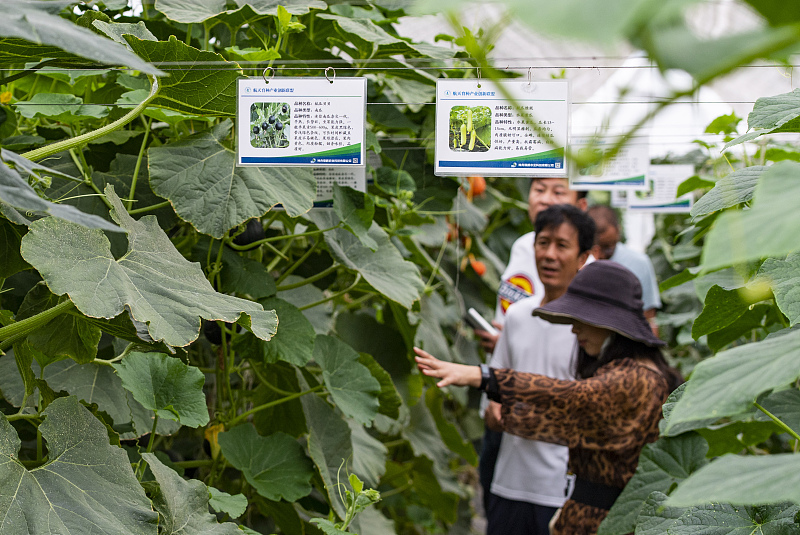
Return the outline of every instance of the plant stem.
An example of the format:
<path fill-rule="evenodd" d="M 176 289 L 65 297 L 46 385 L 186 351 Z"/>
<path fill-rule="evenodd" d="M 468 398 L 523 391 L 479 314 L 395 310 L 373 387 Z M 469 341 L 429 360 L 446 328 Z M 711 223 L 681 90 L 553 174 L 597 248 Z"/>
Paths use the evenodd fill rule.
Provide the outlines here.
<path fill-rule="evenodd" d="M 144 137 L 139 151 L 132 178 L 126 209 L 130 212 L 134 202 L 138 176 L 149 136 L 151 120 L 142 118 L 145 125 Z"/>
<path fill-rule="evenodd" d="M 152 451 L 155 438 L 156 434 L 156 430 L 159 418 L 157 414 L 155 414 L 146 452 L 147 453 L 151 453 Z M 137 474 L 137 479 L 141 482 L 142 479 L 146 470 L 146 463 L 144 459 L 140 459 L 136 472 Z"/>
<path fill-rule="evenodd" d="M 151 211 L 157 210 L 161 208 L 167 207 L 171 205 L 170 201 L 164 201 L 164 202 L 149 206 L 136 209 L 128 210 L 129 215 L 134 215 Z"/>
<path fill-rule="evenodd" d="M 0 341 L 4 342 L 13 337 L 21 335 L 27 336 L 31 332 L 43 326 L 57 316 L 70 310 L 75 306 L 71 300 L 66 300 L 57 305 L 33 316 L 0 328 Z"/>
<path fill-rule="evenodd" d="M 800 435 L 792 429 L 785 423 L 777 417 L 767 410 L 757 402 L 753 402 L 754 406 L 765 414 L 787 433 L 793 437 L 796 440 L 800 441 Z"/>
<path fill-rule="evenodd" d="M 324 270 L 314 275 L 296 283 L 286 285 L 277 287 L 277 291 L 284 291 L 301 287 L 314 282 L 321 279 L 325 277 L 337 269 L 341 265 L 336 262 Z"/>
<path fill-rule="evenodd" d="M 339 225 L 325 229 L 319 229 L 296 234 L 276 236 L 266 238 L 244 245 L 239 245 L 232 243 L 228 245 L 235 250 L 248 250 L 260 245 L 273 242 L 307 236 L 315 235 L 339 228 Z"/>
<path fill-rule="evenodd" d="M 305 262 L 316 249 L 319 245 L 320 241 L 318 240 L 291 266 L 284 271 L 275 282 L 278 285 L 284 281 L 292 272 Z"/>
<path fill-rule="evenodd" d="M 142 102 L 121 118 L 101 128 L 76 137 L 51 144 L 22 154 L 22 156 L 30 160 L 35 161 L 39 160 L 62 151 L 72 149 L 94 140 L 98 139 L 111 132 L 123 127 L 134 119 L 154 100 L 158 93 L 159 89 L 158 80 L 154 77 L 151 78 L 152 86 L 150 95 Z"/>
<path fill-rule="evenodd" d="M 337 298 L 349 292 L 360 282 L 361 278 L 361 274 L 359 273 L 356 278 L 354 282 L 347 288 L 322 299 L 316 302 L 304 305 L 297 309 L 301 311 L 309 309 L 320 305 Z"/>
<path fill-rule="evenodd" d="M 310 393 L 318 391 L 325 387 L 321 384 L 308 390 L 290 395 L 285 397 L 256 407 L 239 415 L 228 423 L 227 427 L 232 427 L 241 422 L 251 415 L 262 410 L 299 398 Z"/>

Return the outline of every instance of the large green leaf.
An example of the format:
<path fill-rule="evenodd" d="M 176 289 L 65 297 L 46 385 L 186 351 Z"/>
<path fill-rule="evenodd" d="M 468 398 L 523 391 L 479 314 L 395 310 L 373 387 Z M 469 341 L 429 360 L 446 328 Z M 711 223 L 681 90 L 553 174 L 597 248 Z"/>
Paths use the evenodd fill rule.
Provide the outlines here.
<path fill-rule="evenodd" d="M 388 449 L 381 441 L 369 434 L 365 427 L 354 420 L 347 421 L 351 431 L 351 439 L 353 448 L 352 471 L 362 479 L 367 487 L 377 487 L 386 470 L 386 465 Z"/>
<path fill-rule="evenodd" d="M 0 202 L 6 204 L 23 212 L 29 212 L 46 214 L 90 228 L 97 228 L 117 232 L 124 232 L 121 228 L 98 216 L 85 213 L 70 205 L 53 203 L 39 197 L 37 193 L 17 171 L 10 168 L 0 161 Z M 6 159 L 7 150 L 0 154 L 0 159 Z"/>
<path fill-rule="evenodd" d="M 94 360 L 101 335 L 101 329 L 80 315 L 70 314 L 61 314 L 40 328 L 28 335 L 27 342 L 34 349 L 42 353 L 52 361 L 59 360 L 65 358 L 71 358 L 79 363 L 86 363 Z M 35 315 L 53 307 L 67 298 L 59 298 L 52 294 L 44 283 L 39 283 L 28 292 L 14 319 L 19 321 Z M 39 363 L 46 366 L 44 362 Z"/>
<path fill-rule="evenodd" d="M 687 508 L 671 507 L 665 504 L 671 504 L 666 495 L 660 492 L 653 492 L 646 502 L 637 523 L 636 535 L 698 535 L 787 535 L 795 532 L 794 517 L 799 510 L 796 506 L 788 504 L 779 504 L 760 507 L 741 507 L 716 503 Z"/>
<path fill-rule="evenodd" d="M 312 395 L 301 398 L 309 431 L 308 440 L 308 451 L 322 478 L 330 503 L 341 519 L 345 518 L 345 507 L 340 497 L 344 492 L 339 488 L 339 484 L 345 484 L 348 472 L 347 465 L 352 458 L 353 450 L 350 427 L 333 408 L 321 398 Z"/>
<path fill-rule="evenodd" d="M 224 57 L 213 52 L 201 51 L 183 43 L 170 34 L 169 41 L 159 41 L 143 40 L 131 35 L 124 35 L 127 42 L 138 55 L 152 63 L 169 62 L 177 62 L 192 65 L 212 62 L 223 66 L 210 70 L 195 68 L 178 68 L 169 71 L 169 75 L 159 79 L 159 93 L 149 106 L 160 107 L 192 115 L 206 116 L 236 116 L 236 88 L 237 80 L 243 73 L 236 63 L 226 61 Z"/>
<path fill-rule="evenodd" d="M 135 24 L 129 23 L 111 23 L 100 20 L 94 20 L 91 25 L 98 29 L 115 41 L 123 45 L 128 45 L 123 36 L 126 35 L 133 35 L 139 39 L 146 40 L 157 41 L 157 39 L 147 28 L 143 20 Z"/>
<path fill-rule="evenodd" d="M 118 261 L 111 255 L 109 241 L 102 233 L 50 218 L 35 221 L 22 243 L 22 256 L 41 273 L 51 290 L 58 295 L 67 293 L 80 311 L 90 317 L 113 318 L 129 308 L 133 318 L 148 324 L 148 331 L 153 339 L 174 346 L 186 346 L 198 337 L 201 317 L 210 320 L 220 320 L 230 323 L 238 322 L 262 339 L 269 339 L 276 330 L 277 320 L 273 311 L 265 311 L 256 303 L 216 293 L 208 282 L 199 266 L 186 261 L 159 226 L 154 216 L 146 216 L 137 222 L 128 215 L 112 187 L 108 186 L 105 194 L 114 208 L 110 214 L 129 232 L 128 252 Z"/>
<path fill-rule="evenodd" d="M 260 357 L 266 363 L 274 363 L 280 361 L 284 361 L 300 367 L 304 366 L 311 360 L 314 350 L 316 334 L 313 327 L 306 317 L 293 305 L 279 298 L 273 297 L 260 301 L 262 306 L 275 310 L 279 318 L 279 327 L 277 333 L 268 343 L 249 335 L 239 338 L 235 343 L 237 351 L 244 352 L 251 360 Z"/>
<path fill-rule="evenodd" d="M 175 22 L 190 23 L 197 23 L 220 14 L 226 11 L 226 0 L 155 0 L 155 8 L 162 13 Z"/>
<path fill-rule="evenodd" d="M 209 513 L 209 489 L 202 482 L 195 480 L 185 480 L 173 470 L 161 463 L 154 453 L 143 453 L 142 457 L 148 464 L 158 485 L 151 493 L 153 504 L 159 515 L 159 533 L 165 535 L 241 535 L 238 525 L 228 522 L 219 525 L 215 516 Z"/>
<path fill-rule="evenodd" d="M 41 117 L 68 124 L 107 117 L 108 113 L 108 107 L 91 104 L 84 104 L 81 98 L 70 94 L 56 93 L 37 93 L 27 101 L 16 106 L 19 114 L 29 119 Z"/>
<path fill-rule="evenodd" d="M 259 14 L 266 15 L 277 15 L 277 8 L 279 5 L 285 8 L 287 12 L 293 15 L 303 15 L 307 13 L 312 9 L 318 9 L 323 10 L 327 8 L 326 2 L 319 0 L 234 0 L 237 5 L 241 7 L 247 5 L 254 11 Z"/>
<path fill-rule="evenodd" d="M 233 128 L 231 121 L 224 121 L 212 129 L 169 145 L 149 149 L 150 183 L 155 193 L 170 200 L 179 216 L 203 233 L 220 239 L 231 229 L 251 218 L 260 217 L 278 203 L 282 204 L 290 216 L 298 216 L 308 211 L 313 205 L 316 183 L 310 170 L 306 168 L 281 168 L 237 167 L 235 153 L 221 144 Z"/>
<path fill-rule="evenodd" d="M 753 166 L 737 170 L 717 181 L 713 188 L 700 198 L 693 206 L 691 210 L 691 215 L 696 218 L 720 210 L 748 202 L 752 199 L 755 188 L 761 175 L 768 168 L 765 166 Z"/>
<path fill-rule="evenodd" d="M 140 404 L 160 417 L 176 421 L 191 428 L 205 425 L 210 421 L 203 388 L 205 376 L 198 368 L 185 364 L 177 358 L 158 353 L 140 353 L 132 352 L 113 366 L 125 387 Z"/>
<path fill-rule="evenodd" d="M 354 419 L 362 425 L 370 425 L 378 411 L 379 405 L 378 395 L 381 389 L 379 382 L 373 377 L 369 370 L 359 362 L 359 355 L 354 349 L 338 339 L 330 336 L 319 335 L 314 345 L 314 360 L 319 364 L 323 371 L 323 380 L 336 405 L 346 416 Z"/>
<path fill-rule="evenodd" d="M 764 409 L 779 419 L 796 432 L 800 434 L 800 391 L 796 389 L 790 389 L 773 393 L 761 400 L 761 404 Z M 763 413 L 759 412 L 756 419 L 763 421 L 772 421 L 770 417 Z"/>
<path fill-rule="evenodd" d="M 24 260 L 19 251 L 22 236 L 28 231 L 23 225 L 16 225 L 4 218 L 0 218 L 0 278 L 7 278 L 20 271 L 31 267 Z"/>
<path fill-rule="evenodd" d="M 775 454 L 766 456 L 749 456 L 727 455 L 719 458 L 699 470 L 679 485 L 671 495 L 668 504 L 672 506 L 689 506 L 711 502 L 726 502 L 741 505 L 757 505 L 790 501 L 800 504 L 800 457 L 792 454 Z"/>
<path fill-rule="evenodd" d="M 682 423 L 698 420 L 731 416 L 751 411 L 755 399 L 764 392 L 789 385 L 800 376 L 800 331 L 794 331 L 781 336 L 772 336 L 762 341 L 733 348 L 701 362 L 696 366 L 681 398 L 672 409 L 665 433 Z"/>
<path fill-rule="evenodd" d="M 762 135 L 777 132 L 797 132 L 800 127 L 798 119 L 800 115 L 800 90 L 795 89 L 791 92 L 769 97 L 763 97 L 756 100 L 752 111 L 748 116 L 748 128 L 753 130 L 727 143 L 723 149 L 757 138 Z"/>
<path fill-rule="evenodd" d="M 795 199 L 800 197 L 800 163 L 786 161 L 775 164 L 764 172 L 755 190 L 751 209 L 746 211 L 729 211 L 720 215 L 706 238 L 702 254 L 702 266 L 707 270 L 771 256 L 779 256 L 800 249 L 800 234 L 795 231 L 800 225 L 800 213 L 797 209 Z"/>
<path fill-rule="evenodd" d="M 455 425 L 448 420 L 444 413 L 443 407 L 444 397 L 439 388 L 429 388 L 426 393 L 425 400 L 433 418 L 438 431 L 445 445 L 453 452 L 459 455 L 472 465 L 477 467 L 478 461 L 478 457 L 471 443 L 463 438 Z"/>
<path fill-rule="evenodd" d="M 260 436 L 251 424 L 243 424 L 219 435 L 219 442 L 223 454 L 230 464 L 241 471 L 249 483 L 263 496 L 274 501 L 284 499 L 291 502 L 308 495 L 311 491 L 310 480 L 313 474 L 312 465 L 298 441 L 283 433 L 275 433 L 266 437 Z"/>
<path fill-rule="evenodd" d="M 800 323 L 800 288 L 798 284 L 800 280 L 800 252 L 794 252 L 784 259 L 769 258 L 764 262 L 759 270 L 759 274 L 772 288 L 776 302 L 781 311 L 789 320 L 791 326 Z"/>
<path fill-rule="evenodd" d="M 334 184 L 333 189 L 333 206 L 336 213 L 346 228 L 359 238 L 362 244 L 374 251 L 378 246 L 368 233 L 374 214 L 374 203 L 370 195 L 345 186 Z"/>
<path fill-rule="evenodd" d="M 53 535 L 71 533 L 124 533 L 134 535 L 156 535 L 158 517 L 133 473 L 125 450 L 110 445 L 105 427 L 72 397 L 56 399 L 44 412 L 45 420 L 39 427 L 43 438 L 47 441 L 48 461 L 42 466 L 28 471 L 19 460 L 20 438 L 4 416 L 0 416 L 0 522 L 0 530 L 5 535 Z"/>
<path fill-rule="evenodd" d="M 372 356 L 366 353 L 359 353 L 359 362 L 367 368 L 373 376 L 380 384 L 381 390 L 378 396 L 379 404 L 379 413 L 387 416 L 396 420 L 399 416 L 399 409 L 402 404 L 402 401 L 398 393 L 391 376 Z"/>
<path fill-rule="evenodd" d="M 410 262 L 404 260 L 383 229 L 374 222 L 369 231 L 370 236 L 379 246 L 375 252 L 365 246 L 349 232 L 343 229 L 337 229 L 325 233 L 325 239 L 334 257 L 347 267 L 360 273 L 369 284 L 388 298 L 408 308 L 417 300 L 424 287 L 418 268 Z M 318 228 L 329 228 L 339 223 L 334 214 L 330 212 L 311 214 Z"/>
<path fill-rule="evenodd" d="M 730 325 L 745 313 L 752 303 L 743 294 L 742 289 L 726 290 L 715 284 L 707 293 L 702 311 L 692 324 L 692 337 L 696 340 L 700 337 L 720 330 Z"/>
<path fill-rule="evenodd" d="M 31 50 L 31 43 L 42 45 L 49 45 L 68 52 L 77 56 L 87 58 L 103 64 L 125 66 L 151 74 L 164 74 L 157 69 L 132 53 L 125 47 L 79 26 L 68 20 L 37 9 L 34 3 L 22 0 L 4 0 L 0 5 L 0 36 L 23 39 L 28 43 L 6 42 L 0 43 L 0 57 L 8 55 L 16 64 L 32 60 L 31 54 L 38 55 L 38 59 L 55 57 L 49 47 Z M 11 52 L 7 47 L 18 45 L 16 55 L 11 56 Z"/>
<path fill-rule="evenodd" d="M 700 467 L 707 463 L 706 454 L 708 446 L 704 439 L 695 433 L 688 433 L 675 438 L 662 438 L 655 443 L 646 445 L 641 452 L 637 469 L 633 477 L 628 483 L 599 528 L 597 534 L 604 535 L 633 532 L 638 517 L 648 496 L 655 491 L 668 492 L 674 484 L 681 482 Z"/>
<path fill-rule="evenodd" d="M 134 439 L 151 432 L 154 414 L 143 407 L 122 386 L 121 381 L 111 366 L 94 363 L 80 365 L 70 359 L 51 364 L 44 369 L 43 379 L 55 392 L 64 391 L 89 404 L 97 404 L 98 410 L 107 414 L 113 421 L 113 428 L 119 433 L 122 440 Z M 24 385 L 11 355 L 0 358 L 0 389 L 6 401 L 16 407 L 21 405 L 24 395 Z M 168 435 L 172 434 L 181 426 L 175 421 L 160 419 L 157 425 L 157 434 Z M 37 377 L 41 368 L 34 362 L 33 371 Z"/>

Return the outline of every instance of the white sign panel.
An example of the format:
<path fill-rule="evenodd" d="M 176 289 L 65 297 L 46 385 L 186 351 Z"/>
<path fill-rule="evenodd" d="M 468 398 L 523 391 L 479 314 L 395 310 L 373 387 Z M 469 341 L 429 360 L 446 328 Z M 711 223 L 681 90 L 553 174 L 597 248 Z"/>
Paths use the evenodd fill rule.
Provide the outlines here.
<path fill-rule="evenodd" d="M 532 82 L 526 81 L 449 80 L 439 79 L 437 83 L 435 159 L 435 174 L 441 176 L 518 176 L 567 177 L 565 150 L 569 128 L 569 85 L 567 81 Z M 535 121 L 537 129 L 532 128 L 526 120 L 526 113 Z M 502 89 L 506 90 L 513 101 L 506 97 Z"/>
<path fill-rule="evenodd" d="M 327 207 L 332 206 L 334 183 L 342 186 L 346 186 L 362 192 L 366 192 L 367 186 L 365 167 L 348 168 L 340 167 L 319 167 L 312 170 L 317 183 L 317 196 L 314 205 L 316 207 Z"/>
<path fill-rule="evenodd" d="M 593 151 L 593 160 L 599 163 L 584 167 L 579 167 L 574 160 L 570 162 L 570 189 L 583 191 L 590 190 L 648 190 L 649 186 L 646 179 L 646 174 L 650 164 L 649 145 L 641 143 L 632 143 L 624 145 L 613 158 L 605 158 L 606 154 L 614 147 L 615 140 L 607 140 L 588 137 L 579 137 L 571 136 L 570 141 L 571 150 L 578 155 L 583 151 Z"/>
<path fill-rule="evenodd" d="M 262 78 L 239 79 L 237 93 L 237 166 L 365 166 L 366 78 L 337 78 L 331 83 L 327 78 L 287 78 L 272 78 L 267 82 Z"/>
<path fill-rule="evenodd" d="M 690 164 L 680 165 L 651 165 L 648 170 L 648 181 L 651 187 L 647 192 L 635 191 L 629 192 L 627 196 L 628 202 L 627 208 L 632 212 L 670 213 L 682 213 L 691 211 L 693 203 L 692 193 L 688 193 L 678 198 L 677 193 L 678 185 L 695 174 L 694 166 Z"/>

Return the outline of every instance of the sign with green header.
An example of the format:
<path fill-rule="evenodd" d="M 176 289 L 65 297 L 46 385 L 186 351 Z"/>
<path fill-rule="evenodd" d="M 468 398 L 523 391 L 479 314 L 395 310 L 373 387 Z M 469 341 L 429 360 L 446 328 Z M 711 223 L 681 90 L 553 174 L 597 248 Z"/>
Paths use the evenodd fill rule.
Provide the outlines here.
<path fill-rule="evenodd" d="M 237 97 L 237 166 L 365 166 L 366 78 L 314 78 L 292 77 L 288 78 L 251 78 L 238 80 Z"/>
<path fill-rule="evenodd" d="M 563 80 L 542 82 L 510 80 L 492 81 L 476 79 L 447 80 L 439 79 L 437 85 L 435 137 L 435 174 L 441 176 L 520 176 L 567 177 L 565 154 L 569 121 L 569 83 Z M 527 121 L 528 116 L 536 127 Z"/>
<path fill-rule="evenodd" d="M 570 147 L 573 154 L 579 157 L 588 157 L 588 161 L 597 162 L 589 165 L 579 166 L 573 157 L 570 161 L 570 189 L 582 191 L 591 190 L 647 190 L 649 186 L 646 177 L 648 168 L 650 164 L 649 149 L 649 144 L 645 143 L 634 142 L 623 145 L 612 159 L 605 156 L 614 147 L 616 140 L 598 138 L 586 136 L 570 136 Z"/>

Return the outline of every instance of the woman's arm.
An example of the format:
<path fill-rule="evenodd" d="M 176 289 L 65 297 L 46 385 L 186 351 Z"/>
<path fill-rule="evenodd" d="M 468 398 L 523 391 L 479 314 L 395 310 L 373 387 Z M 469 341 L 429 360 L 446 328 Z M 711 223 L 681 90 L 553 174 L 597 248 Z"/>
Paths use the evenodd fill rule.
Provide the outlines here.
<path fill-rule="evenodd" d="M 450 385 L 463 386 L 470 386 L 475 388 L 479 388 L 481 384 L 481 372 L 480 367 L 459 364 L 441 361 L 428 353 L 420 349 L 415 347 L 414 351 L 417 355 L 415 359 L 419 370 L 425 375 L 441 379 L 437 384 L 439 388 Z"/>

